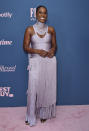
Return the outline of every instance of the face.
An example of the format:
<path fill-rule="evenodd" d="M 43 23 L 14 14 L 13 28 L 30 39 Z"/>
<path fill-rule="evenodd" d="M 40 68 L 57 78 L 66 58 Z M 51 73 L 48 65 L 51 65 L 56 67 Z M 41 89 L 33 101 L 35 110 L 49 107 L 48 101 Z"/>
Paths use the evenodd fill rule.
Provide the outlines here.
<path fill-rule="evenodd" d="M 44 23 L 45 23 L 45 22 L 47 19 L 47 11 L 44 7 L 40 7 L 38 11 L 37 12 L 36 17 L 39 22 Z"/>

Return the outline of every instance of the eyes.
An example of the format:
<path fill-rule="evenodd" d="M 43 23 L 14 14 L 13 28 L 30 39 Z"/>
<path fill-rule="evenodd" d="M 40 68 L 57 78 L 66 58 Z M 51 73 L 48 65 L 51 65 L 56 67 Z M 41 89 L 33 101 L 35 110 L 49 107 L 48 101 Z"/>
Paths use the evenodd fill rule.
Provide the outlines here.
<path fill-rule="evenodd" d="M 47 14 L 46 10 L 45 12 L 39 11 L 39 14 L 42 14 L 47 15 Z"/>

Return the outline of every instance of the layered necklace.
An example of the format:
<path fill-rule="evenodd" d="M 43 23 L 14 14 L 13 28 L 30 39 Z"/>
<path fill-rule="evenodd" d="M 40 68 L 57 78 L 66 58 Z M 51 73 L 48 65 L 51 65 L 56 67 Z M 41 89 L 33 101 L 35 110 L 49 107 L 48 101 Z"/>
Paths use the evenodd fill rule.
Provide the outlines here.
<path fill-rule="evenodd" d="M 47 30 L 48 26 L 44 23 L 42 23 L 37 20 L 37 21 L 34 26 L 35 28 L 36 33 L 38 33 L 40 35 L 45 35 L 48 29 Z"/>

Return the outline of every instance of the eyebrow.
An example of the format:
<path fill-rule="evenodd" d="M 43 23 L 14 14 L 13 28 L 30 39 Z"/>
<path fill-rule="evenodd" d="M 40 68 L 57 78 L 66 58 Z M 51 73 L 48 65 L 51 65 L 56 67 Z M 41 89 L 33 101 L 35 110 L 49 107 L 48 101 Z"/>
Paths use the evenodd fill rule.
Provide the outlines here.
<path fill-rule="evenodd" d="M 40 11 L 38 12 L 44 12 L 42 11 L 38 10 Z M 46 13 L 47 13 L 47 11 L 43 11 Z"/>

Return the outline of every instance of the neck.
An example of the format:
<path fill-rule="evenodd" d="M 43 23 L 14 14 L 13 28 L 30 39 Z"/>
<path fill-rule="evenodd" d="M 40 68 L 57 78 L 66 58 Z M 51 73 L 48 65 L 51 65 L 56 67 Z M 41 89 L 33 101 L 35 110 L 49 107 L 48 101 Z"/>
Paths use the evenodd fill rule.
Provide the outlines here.
<path fill-rule="evenodd" d="M 38 34 L 43 35 L 47 32 L 47 28 L 48 29 L 46 24 L 44 23 L 42 23 L 37 20 L 36 24 L 35 25 L 35 29 Z"/>
<path fill-rule="evenodd" d="M 37 19 L 37 24 L 40 28 L 44 28 L 45 27 L 45 23 L 39 22 Z"/>

